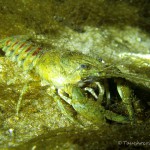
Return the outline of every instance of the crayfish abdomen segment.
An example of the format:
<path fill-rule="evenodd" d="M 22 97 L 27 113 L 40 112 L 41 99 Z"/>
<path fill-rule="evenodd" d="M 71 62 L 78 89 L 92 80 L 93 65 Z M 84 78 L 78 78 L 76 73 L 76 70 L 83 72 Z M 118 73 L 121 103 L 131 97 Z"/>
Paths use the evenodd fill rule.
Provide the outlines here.
<path fill-rule="evenodd" d="M 11 60 L 18 63 L 18 65 L 23 67 L 24 70 L 31 70 L 36 64 L 36 62 L 40 55 L 41 48 L 37 46 L 35 46 L 32 42 L 28 42 L 26 41 L 28 40 L 23 37 L 19 36 L 15 36 L 15 37 L 6 38 L 6 39 L 0 41 L 0 46 L 5 53 L 8 58 L 9 56 Z"/>

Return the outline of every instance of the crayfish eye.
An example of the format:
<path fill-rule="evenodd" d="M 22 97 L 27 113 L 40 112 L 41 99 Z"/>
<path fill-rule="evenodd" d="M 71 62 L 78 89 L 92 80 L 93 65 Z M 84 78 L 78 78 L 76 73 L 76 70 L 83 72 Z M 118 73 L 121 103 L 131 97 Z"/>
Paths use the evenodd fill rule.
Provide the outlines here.
<path fill-rule="evenodd" d="M 106 62 L 101 58 L 98 58 L 98 61 L 104 63 Z"/>
<path fill-rule="evenodd" d="M 85 64 L 81 64 L 80 67 L 80 68 L 85 69 L 89 69 L 89 65 Z"/>

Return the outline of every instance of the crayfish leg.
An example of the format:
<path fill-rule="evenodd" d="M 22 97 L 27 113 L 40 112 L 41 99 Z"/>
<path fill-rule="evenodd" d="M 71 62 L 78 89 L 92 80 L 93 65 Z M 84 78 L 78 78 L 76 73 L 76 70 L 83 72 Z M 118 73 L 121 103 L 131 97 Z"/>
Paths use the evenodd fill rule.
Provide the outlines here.
<path fill-rule="evenodd" d="M 24 84 L 22 89 L 20 93 L 19 99 L 17 103 L 16 110 L 16 114 L 18 117 L 20 109 L 23 98 L 25 94 L 29 91 L 30 91 L 31 86 L 35 85 L 33 86 L 40 86 L 38 85 L 39 81 L 28 81 L 28 82 Z"/>
<path fill-rule="evenodd" d="M 76 110 L 75 112 L 73 108 L 70 104 L 72 100 L 68 97 L 64 95 L 62 90 L 60 89 L 58 89 L 58 93 L 57 94 L 56 89 L 54 89 L 52 93 L 52 90 L 46 92 L 51 96 L 52 96 L 54 100 L 57 104 L 57 105 L 59 108 L 62 114 L 63 114 L 72 122 L 76 124 L 79 124 L 83 126 L 83 124 L 77 119 L 77 115 Z"/>
<path fill-rule="evenodd" d="M 29 86 L 28 87 L 28 83 L 26 83 L 23 87 L 22 91 L 21 89 L 21 94 L 20 94 L 18 102 L 16 108 L 16 114 L 18 117 L 19 113 L 19 112 L 21 104 L 23 97 L 23 96 L 26 92 L 27 91 Z"/>
<path fill-rule="evenodd" d="M 132 99 L 132 91 L 128 85 L 127 85 L 125 81 L 121 80 L 118 79 L 117 82 L 117 89 L 120 96 L 122 100 L 125 105 L 128 112 L 131 123 L 134 123 L 135 119 L 135 116 L 133 108 Z"/>

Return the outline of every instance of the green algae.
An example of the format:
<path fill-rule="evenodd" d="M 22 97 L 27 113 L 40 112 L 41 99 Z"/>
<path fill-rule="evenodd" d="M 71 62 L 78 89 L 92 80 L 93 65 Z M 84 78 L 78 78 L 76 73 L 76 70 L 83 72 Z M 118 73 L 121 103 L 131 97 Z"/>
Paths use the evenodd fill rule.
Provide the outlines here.
<path fill-rule="evenodd" d="M 39 77 L 33 77 L 26 73 L 14 63 L 13 63 L 6 59 L 0 57 L 0 131 L 0 149 L 67 149 L 108 149 L 112 148 L 116 149 L 123 148 L 148 148 L 150 145 L 145 145 L 123 144 L 119 145 L 117 141 L 149 142 L 149 109 L 146 107 L 144 122 L 135 126 L 115 124 L 111 123 L 106 126 L 97 127 L 81 117 L 86 127 L 82 127 L 78 124 L 74 124 L 67 119 L 60 111 L 53 98 L 48 95 L 46 91 L 48 86 L 40 83 Z M 90 25 L 89 30 L 95 30 L 95 27 L 106 33 L 110 36 L 106 36 L 106 40 L 97 45 L 93 45 L 91 49 L 95 46 L 102 48 L 102 47 L 106 47 L 107 51 L 102 51 L 100 54 L 105 61 L 110 61 L 109 56 L 113 53 L 107 50 L 109 49 L 117 50 L 116 49 L 115 45 L 119 43 L 118 54 L 120 53 L 120 49 L 123 51 L 135 49 L 137 53 L 138 47 L 140 53 L 149 54 L 149 46 L 143 50 L 139 41 L 137 40 L 130 42 L 131 38 L 127 38 L 126 34 L 135 35 L 135 33 L 143 32 L 139 35 L 146 41 L 149 33 L 144 34 L 143 30 L 148 32 L 149 26 L 149 16 L 148 12 L 149 4 L 148 0 L 141 1 L 133 0 L 122 1 L 114 0 L 110 1 L 106 0 L 92 0 L 88 1 L 82 0 L 78 1 L 68 0 L 46 0 L 42 2 L 39 0 L 24 0 L 18 1 L 0 0 L 0 16 L 1 20 L 0 29 L 0 38 L 15 35 L 29 35 L 37 38 L 37 35 L 41 35 L 45 38 L 40 40 L 46 46 L 61 48 L 62 50 L 67 49 L 71 49 L 71 46 L 77 50 L 72 43 L 71 39 L 80 38 L 75 34 L 80 34 L 83 39 L 83 33 L 87 33 L 86 27 Z M 19 116 L 16 115 L 16 108 L 21 90 L 28 81 L 30 83 L 29 88 L 25 93 L 20 107 Z M 142 93 L 138 96 L 147 104 L 149 100 L 149 89 L 136 89 L 135 94 Z M 143 75 L 141 70 L 135 66 L 130 66 L 131 69 L 137 68 L 137 71 Z M 92 55 L 96 56 L 97 51 L 94 51 Z M 87 34 L 87 38 L 91 37 L 95 37 Z M 116 59 L 114 58 L 111 63 Z M 67 43 L 66 41 L 71 41 Z M 130 48 L 125 47 L 130 46 Z"/>

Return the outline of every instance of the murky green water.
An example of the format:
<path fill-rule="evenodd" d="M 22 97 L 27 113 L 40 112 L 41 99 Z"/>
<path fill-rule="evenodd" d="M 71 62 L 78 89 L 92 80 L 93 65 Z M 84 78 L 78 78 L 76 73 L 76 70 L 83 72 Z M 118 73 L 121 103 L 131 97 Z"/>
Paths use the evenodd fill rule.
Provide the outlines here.
<path fill-rule="evenodd" d="M 66 116 L 62 114 L 54 100 L 46 93 L 48 86 L 44 83 L 41 84 L 40 78 L 36 75 L 26 73 L 14 63 L 5 58 L 3 52 L 0 51 L 1 56 L 0 61 L 0 147 L 2 149 L 54 149 L 105 149 L 134 148 L 150 148 L 150 144 L 144 142 L 149 142 L 149 126 L 150 120 L 149 101 L 150 73 L 149 56 L 150 51 L 148 27 L 150 18 L 148 12 L 149 4 L 148 0 L 144 0 L 140 2 L 135 0 L 131 1 L 121 1 L 93 0 L 87 1 L 81 0 L 77 2 L 72 0 L 46 0 L 42 2 L 39 0 L 23 0 L 18 1 L 0 0 L 0 38 L 16 35 L 30 35 L 36 42 L 41 44 L 48 48 L 56 48 L 62 50 L 68 49 L 72 51 L 80 51 L 95 58 L 101 58 L 106 62 L 117 66 L 125 74 L 130 72 L 147 81 L 145 83 L 135 80 L 129 82 L 134 82 L 133 87 L 136 97 L 142 102 L 143 112 L 138 115 L 139 119 L 137 125 L 123 125 L 110 122 L 106 125 L 102 123 L 99 128 L 81 116 L 78 117 L 84 122 L 84 127 L 79 124 L 71 122 Z M 19 97 L 22 90 L 26 83 L 29 83 L 21 104 L 18 117 L 16 114 L 16 109 Z M 138 87 L 135 83 L 141 84 Z M 128 56 L 132 53 L 132 56 Z"/>

